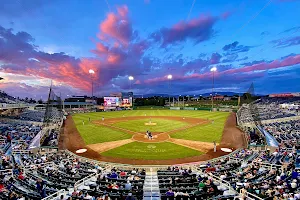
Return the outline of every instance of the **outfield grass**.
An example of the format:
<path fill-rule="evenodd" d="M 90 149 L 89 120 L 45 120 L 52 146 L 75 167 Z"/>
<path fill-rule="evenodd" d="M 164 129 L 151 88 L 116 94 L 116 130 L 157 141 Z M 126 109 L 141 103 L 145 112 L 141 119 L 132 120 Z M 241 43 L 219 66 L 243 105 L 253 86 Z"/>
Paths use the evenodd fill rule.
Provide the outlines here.
<path fill-rule="evenodd" d="M 120 131 L 111 129 L 100 125 L 96 125 L 91 123 L 85 122 L 85 125 L 82 124 L 82 120 L 80 125 L 77 123 L 76 127 L 84 141 L 86 145 L 91 144 L 101 143 L 106 142 L 122 140 L 131 138 L 132 136 L 133 135 Z"/>
<path fill-rule="evenodd" d="M 126 129 L 137 132 L 141 132 L 143 133 L 147 131 L 148 130 L 152 132 L 166 132 L 168 131 L 177 129 L 188 125 L 188 123 L 174 120 L 159 119 L 156 118 L 151 120 L 152 123 L 156 123 L 156 125 L 146 125 L 144 124 L 149 122 L 149 119 L 131 120 L 127 121 L 123 121 L 115 123 L 112 125 L 114 126 Z"/>
<path fill-rule="evenodd" d="M 181 131 L 170 134 L 171 138 L 182 139 L 197 141 L 207 142 L 211 142 L 216 141 L 218 144 L 221 140 L 223 131 L 226 120 L 229 114 L 230 113 L 218 113 L 220 114 L 213 117 L 209 119 L 214 120 L 213 123 L 211 123 L 199 126 L 194 127 Z"/>
<path fill-rule="evenodd" d="M 163 160 L 181 158 L 196 156 L 203 154 L 203 152 L 202 152 L 182 146 L 174 144 L 169 142 L 157 143 L 151 143 L 133 142 L 105 152 L 101 153 L 101 155 L 110 157 L 123 158 L 131 159 L 152 160 Z"/>
<path fill-rule="evenodd" d="M 77 122 L 82 123 L 82 120 L 88 121 L 89 116 L 92 120 L 101 120 L 102 117 L 109 118 L 117 118 L 125 116 L 145 116 L 145 114 L 148 116 L 169 116 L 190 117 L 194 118 L 213 119 L 217 119 L 221 116 L 225 116 L 224 115 L 228 116 L 229 112 L 215 112 L 205 111 L 175 110 L 129 110 L 127 111 L 118 111 L 104 112 L 84 113 L 77 114 L 73 115 L 73 116 L 80 121 Z"/>

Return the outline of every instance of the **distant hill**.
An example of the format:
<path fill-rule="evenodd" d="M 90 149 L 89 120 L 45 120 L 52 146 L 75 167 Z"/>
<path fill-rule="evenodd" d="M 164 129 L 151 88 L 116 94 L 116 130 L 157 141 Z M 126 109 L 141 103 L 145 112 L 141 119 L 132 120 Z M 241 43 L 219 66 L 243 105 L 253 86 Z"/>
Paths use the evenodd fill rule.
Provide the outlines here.
<path fill-rule="evenodd" d="M 137 98 L 147 98 L 155 96 L 168 97 L 169 97 L 169 95 L 167 94 L 162 94 L 156 93 L 158 94 L 153 93 L 151 94 L 134 94 L 134 97 Z M 242 97 L 243 93 L 227 92 L 217 92 L 218 95 L 226 95 L 228 96 L 241 95 Z M 206 97 L 210 96 L 211 93 L 201 93 L 203 94 L 199 94 L 195 95 L 196 96 L 198 96 L 203 95 L 201 96 Z M 258 96 L 264 96 L 266 95 L 260 94 L 255 95 Z M 176 95 L 171 95 L 171 96 L 175 96 L 176 97 L 180 95 L 178 94 L 174 94 Z M 190 96 L 193 97 L 194 95 L 195 94 L 193 94 L 189 95 Z M 184 95 L 187 96 L 189 96 L 188 95 Z"/>

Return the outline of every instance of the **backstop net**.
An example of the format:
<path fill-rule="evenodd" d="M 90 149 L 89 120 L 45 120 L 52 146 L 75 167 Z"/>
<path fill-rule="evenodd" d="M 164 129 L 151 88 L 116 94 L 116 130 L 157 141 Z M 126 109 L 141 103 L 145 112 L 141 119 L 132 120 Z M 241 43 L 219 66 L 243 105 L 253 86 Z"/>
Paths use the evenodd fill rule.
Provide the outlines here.
<path fill-rule="evenodd" d="M 49 91 L 45 112 L 43 123 L 43 133 L 41 134 L 40 141 L 40 146 L 48 146 L 48 141 L 47 137 L 52 136 L 49 134 L 53 134 L 54 129 L 55 130 L 59 130 L 60 127 L 62 123 L 63 117 L 63 102 L 60 96 L 56 94 L 51 86 Z"/>

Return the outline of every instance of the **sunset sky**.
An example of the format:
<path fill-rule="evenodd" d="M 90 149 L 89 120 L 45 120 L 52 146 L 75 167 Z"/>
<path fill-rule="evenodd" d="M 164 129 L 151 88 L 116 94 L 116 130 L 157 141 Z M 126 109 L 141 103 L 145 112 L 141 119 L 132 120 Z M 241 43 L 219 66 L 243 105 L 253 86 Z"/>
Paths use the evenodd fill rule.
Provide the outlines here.
<path fill-rule="evenodd" d="M 300 0 L 132 0 L 0 0 L 0 77 L 4 78 L 0 83 L 0 89 L 14 96 L 46 98 L 51 79 L 57 93 L 64 95 L 91 95 L 91 79 L 93 78 L 95 94 L 99 96 L 107 95 L 111 92 L 129 91 L 130 85 L 128 77 L 133 75 L 132 88 L 135 94 L 163 93 L 180 94 L 198 94 L 211 92 L 212 82 L 211 67 L 218 67 L 215 76 L 215 91 L 246 92 L 253 81 L 256 93 L 260 94 L 290 92 L 300 92 Z M 168 73 L 174 75 L 169 86 L 167 77 Z M 90 68 L 96 72 L 92 77 L 89 73 Z"/>

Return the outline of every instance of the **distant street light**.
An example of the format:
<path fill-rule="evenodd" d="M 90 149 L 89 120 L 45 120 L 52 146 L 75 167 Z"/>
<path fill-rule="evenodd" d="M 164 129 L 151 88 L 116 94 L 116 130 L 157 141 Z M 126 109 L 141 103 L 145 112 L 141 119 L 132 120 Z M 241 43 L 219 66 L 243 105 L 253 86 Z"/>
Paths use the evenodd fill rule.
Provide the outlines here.
<path fill-rule="evenodd" d="M 214 74 L 217 70 L 216 66 L 215 68 L 214 66 L 213 69 L 212 67 L 210 71 L 212 72 L 212 110 L 213 112 L 213 108 L 214 104 L 213 105 L 214 101 L 213 103 L 214 95 Z"/>
<path fill-rule="evenodd" d="M 170 96 L 170 82 L 172 78 L 172 76 L 170 73 L 167 77 L 168 79 L 169 93 L 168 91 L 169 95 L 169 107 L 171 107 Z"/>

